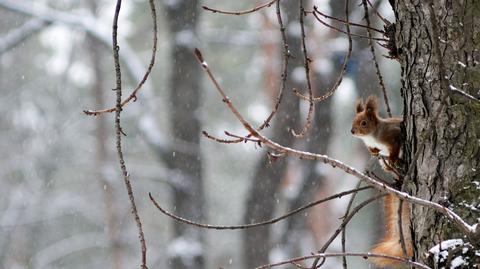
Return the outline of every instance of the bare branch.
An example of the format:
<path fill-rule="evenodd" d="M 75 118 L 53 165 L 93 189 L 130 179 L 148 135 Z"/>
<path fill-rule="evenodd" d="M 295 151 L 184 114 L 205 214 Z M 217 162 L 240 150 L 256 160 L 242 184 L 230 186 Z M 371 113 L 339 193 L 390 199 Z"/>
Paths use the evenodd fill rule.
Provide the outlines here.
<path fill-rule="evenodd" d="M 201 228 L 207 229 L 224 230 L 229 230 L 246 229 L 273 224 L 289 217 L 302 211 L 322 203 L 354 193 L 365 190 L 372 187 L 363 187 L 361 188 L 357 188 L 339 193 L 307 204 L 307 205 L 298 208 L 276 218 L 260 222 L 251 224 L 237 225 L 224 226 L 198 223 L 175 215 L 164 209 L 159 205 L 153 197 L 151 193 L 149 193 L 150 199 L 155 206 L 164 214 L 168 216 L 177 221 L 191 225 Z"/>
<path fill-rule="evenodd" d="M 245 142 L 249 141 L 252 142 L 256 143 L 260 143 L 262 142 L 257 139 L 253 139 L 248 137 L 244 137 L 231 133 L 227 131 L 224 131 L 225 135 L 229 136 L 234 138 L 241 139 Z"/>
<path fill-rule="evenodd" d="M 316 9 L 312 12 L 315 12 L 324 17 L 330 19 L 340 22 L 344 24 L 347 24 L 347 22 L 341 19 L 332 16 L 326 15 L 328 14 L 323 13 L 317 9 Z M 371 27 L 371 26 L 369 27 L 365 25 L 360 24 L 351 22 L 348 22 L 349 25 L 364 28 L 368 28 L 372 30 L 382 34 L 383 36 L 385 33 L 385 32 L 381 30 Z M 368 38 L 370 37 L 363 36 L 361 37 Z"/>
<path fill-rule="evenodd" d="M 272 1 L 271 1 L 253 8 L 247 10 L 241 11 L 224 11 L 217 9 L 211 8 L 207 6 L 202 6 L 202 8 L 208 11 L 210 11 L 214 13 L 217 13 L 231 15 L 243 15 L 255 12 L 261 9 L 266 7 L 270 7 L 273 3 L 278 2 L 280 2 L 278 0 L 274 0 Z"/>
<path fill-rule="evenodd" d="M 357 193 L 354 193 L 351 197 L 348 204 L 344 214 L 343 219 L 345 220 L 349 214 Z M 342 252 L 346 252 L 346 228 L 343 228 L 341 232 L 341 236 Z M 346 257 L 342 257 L 342 264 L 344 269 L 347 269 L 347 262 Z M 356 188 L 359 188 L 362 182 L 363 181 L 359 181 L 356 186 Z"/>
<path fill-rule="evenodd" d="M 119 55 L 119 48 L 117 36 L 118 24 L 118 18 L 121 7 L 121 0 L 117 0 L 113 22 L 112 31 L 112 35 L 113 55 L 115 68 L 116 84 L 116 102 L 115 119 L 116 141 L 116 145 L 120 166 L 130 202 L 132 214 L 137 225 L 139 235 L 141 250 L 141 268 L 146 269 L 146 255 L 147 249 L 141 221 L 137 211 L 133 191 L 129 178 L 129 174 L 127 170 L 123 156 L 121 140 L 123 132 L 120 123 L 120 119 L 122 108 L 121 99 L 122 95 L 121 82 L 121 71 Z"/>
<path fill-rule="evenodd" d="M 378 7 L 380 5 L 376 3 L 380 3 L 382 1 L 376 1 L 375 3 L 376 5 L 375 6 L 369 1 L 371 0 L 367 0 L 368 3 L 374 12 L 384 23 L 388 25 L 389 23 L 390 25 L 390 22 L 382 16 L 381 15 L 378 11 Z"/>
<path fill-rule="evenodd" d="M 283 51 L 282 55 L 283 61 L 281 79 L 281 86 L 273 109 L 262 125 L 258 127 L 258 130 L 261 130 L 270 126 L 270 122 L 278 110 L 282 100 L 284 92 L 285 92 L 288 73 L 288 67 L 290 55 L 285 29 L 282 18 L 280 5 L 280 1 L 276 1 L 276 8 L 277 20 L 279 24 L 280 28 L 281 35 L 283 47 Z M 231 144 L 236 143 L 243 142 L 245 139 L 222 139 L 214 136 L 203 130 L 202 134 L 208 138 L 221 143 Z M 244 137 L 248 138 L 253 135 L 249 134 Z"/>
<path fill-rule="evenodd" d="M 345 24 L 347 30 L 346 34 L 347 34 L 349 45 L 347 53 L 344 58 L 344 60 L 341 71 L 334 85 L 325 94 L 319 97 L 307 97 L 301 94 L 297 91 L 294 91 L 297 96 L 306 100 L 311 100 L 315 102 L 319 102 L 324 100 L 328 98 L 333 95 L 336 90 L 339 86 L 343 79 L 344 74 L 346 70 L 352 51 L 352 33 L 351 35 L 349 23 Z M 312 14 L 322 23 L 326 24 L 317 16 L 315 12 Z M 347 14 L 346 12 L 346 22 L 349 22 L 348 12 Z M 318 9 L 315 5 L 314 10 Z"/>
<path fill-rule="evenodd" d="M 330 237 L 318 252 L 319 253 L 324 253 L 328 248 L 333 241 L 338 235 L 341 232 L 345 230 L 346 226 L 349 222 L 361 209 L 369 204 L 374 201 L 386 195 L 387 194 L 381 194 L 370 198 L 364 201 L 354 208 L 351 213 L 350 213 L 345 217 L 344 218 L 341 224 L 337 229 Z M 316 257 L 311 267 L 313 269 L 318 268 L 323 264 L 325 260 L 323 260 L 321 264 L 317 265 L 319 261 L 320 257 Z"/>
<path fill-rule="evenodd" d="M 370 257 L 374 258 L 378 258 L 389 259 L 401 262 L 407 264 L 416 268 L 427 269 L 432 269 L 425 265 L 406 259 L 392 256 L 370 253 L 347 252 L 349 253 L 323 253 L 311 255 L 304 256 L 277 263 L 267 264 L 254 269 L 263 269 L 268 268 L 295 263 L 296 262 L 305 261 L 316 258 L 340 257 L 348 256 L 361 257 L 367 259 Z"/>
<path fill-rule="evenodd" d="M 336 31 L 344 34 L 349 35 L 346 31 L 343 30 L 331 25 L 327 23 L 319 17 L 318 16 L 319 14 L 323 16 L 321 12 L 317 12 L 317 7 L 315 6 L 313 12 L 306 12 L 309 14 L 313 14 L 317 21 L 318 21 L 325 26 L 332 29 Z M 355 37 L 367 39 L 370 39 L 370 37 L 352 33 L 350 33 L 351 38 L 352 37 Z M 389 39 L 372 37 L 371 39 L 378 41 L 387 42 L 389 41 L 387 40 Z M 342 21 L 345 25 L 351 25 L 351 23 L 347 24 L 346 22 L 342 20 Z M 360 25 L 355 25 L 358 26 Z"/>
<path fill-rule="evenodd" d="M 271 140 L 260 133 L 250 125 L 233 105 L 211 72 L 207 64 L 203 59 L 199 50 L 196 48 L 195 53 L 203 68 L 221 96 L 222 96 L 224 102 L 230 110 L 235 116 L 250 133 L 261 141 L 266 146 L 277 152 L 303 159 L 320 161 L 326 164 L 328 164 L 356 177 L 373 187 L 383 192 L 389 193 L 394 195 L 400 199 L 405 200 L 411 203 L 429 207 L 441 213 L 456 224 L 464 234 L 470 237 L 474 236 L 475 228 L 467 223 L 459 216 L 451 210 L 440 204 L 413 196 L 407 193 L 399 191 L 360 172 L 356 169 L 326 155 L 312 153 L 283 146 Z"/>
<path fill-rule="evenodd" d="M 233 139 L 222 139 L 217 137 L 210 134 L 206 131 L 202 131 L 202 134 L 207 138 L 215 141 L 221 143 L 230 144 L 242 142 L 245 140 L 243 138 Z"/>
<path fill-rule="evenodd" d="M 374 64 L 376 70 L 376 74 L 383 93 L 385 103 L 387 112 L 389 116 L 389 117 L 393 117 L 391 112 L 385 85 L 383 79 L 379 66 L 376 56 L 374 47 L 372 39 L 372 34 L 370 29 L 371 27 L 367 4 L 366 0 L 362 0 L 362 4 L 364 8 L 364 17 L 366 21 L 367 25 L 367 29 L 366 27 L 368 37 L 369 37 L 368 41 Z"/>
<path fill-rule="evenodd" d="M 137 86 L 130 95 L 129 97 L 124 100 L 121 104 L 122 108 L 124 106 L 132 100 L 135 101 L 137 100 L 137 96 L 136 96 L 138 92 L 142 87 L 148 78 L 153 68 L 155 61 L 157 46 L 157 24 L 156 11 L 154 3 L 154 0 L 149 0 L 150 7 L 153 24 L 153 43 L 151 56 L 149 65 L 142 79 Z M 103 113 L 108 113 L 112 112 L 116 110 L 116 108 L 109 108 L 111 109 L 95 110 L 84 110 L 84 114 L 96 116 Z"/>
<path fill-rule="evenodd" d="M 280 1 L 277 1 L 276 6 L 276 11 L 277 19 L 280 29 L 281 37 L 283 46 L 283 51 L 282 55 L 283 61 L 282 67 L 281 84 L 282 85 L 280 89 L 273 109 L 270 114 L 264 122 L 259 128 L 260 130 L 265 128 L 269 126 L 271 120 L 277 112 L 283 98 L 283 94 L 285 90 L 286 86 L 286 82 L 288 74 L 288 67 L 290 54 L 286 36 L 285 27 L 283 23 L 282 15 L 281 14 Z"/>
<path fill-rule="evenodd" d="M 303 0 L 300 0 L 300 5 L 299 9 L 300 11 L 299 18 L 301 29 L 301 40 L 302 48 L 304 59 L 304 64 L 305 74 L 307 82 L 307 87 L 309 95 L 308 100 L 309 104 L 309 108 L 305 125 L 301 132 L 297 134 L 293 129 L 291 130 L 293 135 L 296 137 L 303 137 L 307 133 L 310 128 L 312 124 L 314 107 L 313 96 L 313 92 L 311 83 L 310 72 L 310 63 L 311 59 L 308 57 L 308 53 L 305 42 L 305 34 L 304 17 L 306 16 L 305 11 L 303 4 Z"/>

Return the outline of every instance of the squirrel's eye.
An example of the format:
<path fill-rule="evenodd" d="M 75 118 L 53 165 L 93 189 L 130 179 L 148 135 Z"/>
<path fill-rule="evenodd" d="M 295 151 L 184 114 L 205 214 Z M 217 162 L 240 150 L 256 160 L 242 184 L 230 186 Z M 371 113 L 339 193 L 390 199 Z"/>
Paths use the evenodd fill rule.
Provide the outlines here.
<path fill-rule="evenodd" d="M 361 126 L 364 127 L 368 124 L 367 123 L 364 119 L 362 122 L 361 120 Z"/>

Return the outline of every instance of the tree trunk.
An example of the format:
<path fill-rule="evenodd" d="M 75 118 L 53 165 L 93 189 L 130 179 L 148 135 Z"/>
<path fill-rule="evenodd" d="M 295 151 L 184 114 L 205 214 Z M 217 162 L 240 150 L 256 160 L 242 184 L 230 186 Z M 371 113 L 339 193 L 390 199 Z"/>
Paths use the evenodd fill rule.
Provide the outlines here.
<path fill-rule="evenodd" d="M 271 164 L 269 162 L 269 158 L 265 152 L 256 166 L 252 185 L 249 192 L 246 204 L 246 211 L 244 215 L 244 219 L 245 223 L 249 223 L 256 222 L 268 219 L 272 217 L 279 194 L 277 192 L 287 167 L 287 159 L 281 157 Z M 300 37 L 296 34 L 287 32 L 287 41 L 291 55 L 294 56 L 289 58 L 289 63 L 286 86 L 283 99 L 274 121 L 272 133 L 272 139 L 281 144 L 287 146 L 292 146 L 295 139 L 291 133 L 292 128 L 298 131 L 299 113 L 299 98 L 292 94 L 292 88 L 303 89 L 304 87 L 303 83 L 290 79 L 295 68 L 303 66 L 303 56 L 301 50 Z M 244 236 L 244 254 L 245 268 L 254 268 L 260 265 L 268 263 L 268 256 L 271 248 L 270 231 L 270 225 L 258 228 L 246 230 Z M 299 7 L 299 1 L 282 1 L 282 8 L 283 22 L 286 29 L 289 29 L 289 23 L 298 23 Z"/>
<path fill-rule="evenodd" d="M 174 186 L 173 193 L 174 204 L 176 209 L 175 213 L 181 216 L 187 216 L 193 220 L 200 221 L 204 218 L 203 206 L 204 202 L 204 197 L 199 145 L 200 131 L 200 121 L 198 115 L 198 109 L 200 102 L 200 79 L 201 71 L 198 64 L 193 55 L 193 50 L 196 42 L 199 5 L 199 1 L 182 0 L 184 1 L 171 1 L 165 4 L 167 19 L 170 30 L 172 66 L 170 80 L 171 130 L 175 140 L 187 142 L 192 151 L 188 153 L 184 152 L 174 152 L 170 164 L 172 169 L 187 175 L 186 179 L 189 191 Z M 174 223 L 174 239 L 169 250 L 170 261 L 173 268 L 203 268 L 205 263 L 203 253 L 204 249 L 203 240 L 204 232 L 195 227 L 182 224 Z M 187 248 L 179 249 L 186 244 Z"/>
<path fill-rule="evenodd" d="M 480 2 L 464 0 L 438 1 L 395 1 L 396 25 L 396 43 L 402 68 L 402 94 L 404 98 L 404 115 L 406 132 L 405 159 L 407 164 L 412 162 L 413 166 L 411 177 L 404 182 L 405 189 L 418 197 L 447 205 L 471 224 L 479 217 L 480 177 L 480 103 L 454 90 L 457 89 L 478 98 L 480 85 L 479 55 L 480 43 Z M 426 263 L 425 253 L 432 247 L 445 239 L 462 238 L 460 231 L 440 214 L 426 207 L 414 206 L 412 219 L 415 251 L 415 259 Z M 419 151 L 418 160 L 413 157 Z M 429 263 L 432 267 L 437 268 L 435 264 Z"/>
<path fill-rule="evenodd" d="M 311 132 L 308 136 L 306 146 L 307 150 L 311 152 L 318 152 L 322 154 L 327 154 L 329 145 L 332 125 L 331 109 L 332 105 L 332 98 L 329 98 L 316 107 L 315 114 L 315 119 L 313 123 Z M 288 211 L 294 210 L 314 200 L 319 191 L 325 189 L 325 175 L 317 168 L 318 162 L 308 161 L 299 162 L 303 175 L 300 190 L 296 196 L 289 203 Z M 304 255 L 302 247 L 313 238 L 310 242 L 317 243 L 315 240 L 319 239 L 311 229 L 308 218 L 299 215 L 286 220 L 287 227 L 282 239 L 283 243 L 288 247 L 288 253 L 289 257 L 299 256 Z M 323 236 L 329 232 L 329 223 L 326 219 L 323 223 L 313 223 Z M 330 205 L 326 204 L 319 208 L 315 208 L 317 214 L 329 213 Z M 324 86 L 316 89 L 325 90 Z M 313 209 L 305 212 L 310 213 Z M 313 92 L 319 92 L 318 90 Z"/>

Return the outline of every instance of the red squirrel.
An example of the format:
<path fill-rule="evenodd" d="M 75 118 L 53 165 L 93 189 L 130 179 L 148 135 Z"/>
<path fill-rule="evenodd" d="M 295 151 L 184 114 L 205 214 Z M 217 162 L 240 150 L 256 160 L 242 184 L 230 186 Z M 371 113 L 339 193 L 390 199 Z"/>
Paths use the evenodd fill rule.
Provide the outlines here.
<path fill-rule="evenodd" d="M 378 114 L 378 105 L 376 96 L 369 96 L 364 104 L 362 99 L 356 102 L 356 114 L 352 124 L 351 134 L 356 137 L 362 139 L 370 153 L 375 156 L 381 155 L 388 159 L 379 161 L 386 172 L 391 172 L 394 165 L 399 161 L 403 142 L 401 126 L 403 120 L 397 117 L 387 118 L 381 118 Z M 404 202 L 401 209 L 402 219 L 402 227 L 403 235 L 407 257 L 405 257 L 400 240 L 400 231 L 398 223 L 399 218 L 398 211 L 400 204 L 400 200 L 390 193 L 385 198 L 384 203 L 385 225 L 385 234 L 382 240 L 370 251 L 373 253 L 406 258 L 412 257 L 413 253 L 412 241 L 410 233 L 410 207 L 408 203 Z M 371 261 L 380 267 L 393 266 L 398 266 L 400 262 L 390 259 L 375 258 Z"/>

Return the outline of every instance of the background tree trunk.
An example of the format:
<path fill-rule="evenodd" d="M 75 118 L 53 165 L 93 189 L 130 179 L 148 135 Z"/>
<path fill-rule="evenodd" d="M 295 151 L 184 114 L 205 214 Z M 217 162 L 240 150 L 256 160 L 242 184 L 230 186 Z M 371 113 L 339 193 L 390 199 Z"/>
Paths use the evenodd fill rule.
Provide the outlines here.
<path fill-rule="evenodd" d="M 412 194 L 425 199 L 446 204 L 470 223 L 474 223 L 479 216 L 479 204 L 480 190 L 477 185 L 480 180 L 480 103 L 452 90 L 458 89 L 478 98 L 480 85 L 479 55 L 480 1 L 396 1 L 395 9 L 397 21 L 396 30 L 396 40 L 402 68 L 402 93 L 404 100 L 406 133 L 405 158 L 407 163 L 414 161 L 412 176 L 404 185 Z M 416 259 L 425 262 L 425 252 L 440 241 L 452 238 L 462 238 L 458 230 L 439 214 L 425 207 L 413 206 L 413 225 Z M 417 160 L 413 160 L 414 154 L 419 149 L 419 156 Z"/>
<path fill-rule="evenodd" d="M 287 158 L 281 158 L 270 164 L 266 151 L 256 166 L 252 184 L 248 196 L 246 204 L 246 211 L 244 215 L 244 223 L 250 223 L 270 219 L 273 215 L 276 202 L 279 198 L 277 192 L 287 167 Z M 297 67 L 303 66 L 303 57 L 302 57 L 300 36 L 294 33 L 287 32 L 287 41 L 291 55 L 289 59 L 288 75 L 287 84 L 282 102 L 274 120 L 272 134 L 272 139 L 283 145 L 288 146 L 293 145 L 295 139 L 290 130 L 293 128 L 298 131 L 299 113 L 299 98 L 292 94 L 292 88 L 302 89 L 304 85 L 291 79 L 293 70 Z M 268 257 L 271 246 L 270 233 L 271 225 L 258 228 L 245 230 L 244 239 L 244 254 L 245 268 L 254 268 L 260 265 L 268 263 Z M 299 15 L 299 1 L 282 1 L 282 8 L 283 22 L 286 29 L 289 29 L 288 23 L 298 23 Z"/>
<path fill-rule="evenodd" d="M 176 209 L 176 214 L 188 217 L 200 222 L 204 217 L 203 207 L 204 203 L 204 197 L 201 160 L 199 147 L 200 129 L 201 124 L 197 112 L 200 102 L 200 80 L 201 71 L 193 55 L 193 49 L 197 40 L 197 30 L 199 2 L 195 1 L 185 0 L 181 1 L 172 1 L 165 4 L 167 18 L 172 42 L 171 53 L 172 66 L 170 80 L 171 129 L 174 140 L 187 142 L 192 152 L 173 152 L 170 164 L 171 169 L 181 172 L 188 185 L 186 189 L 173 187 L 173 203 Z M 174 234 L 175 238 L 171 245 L 170 252 L 170 259 L 172 268 L 203 268 L 205 263 L 203 255 L 204 248 L 203 243 L 203 231 L 191 226 L 174 223 Z M 186 242 L 189 249 L 177 249 L 176 246 L 184 246 Z"/>

